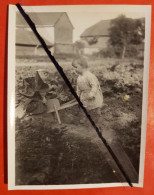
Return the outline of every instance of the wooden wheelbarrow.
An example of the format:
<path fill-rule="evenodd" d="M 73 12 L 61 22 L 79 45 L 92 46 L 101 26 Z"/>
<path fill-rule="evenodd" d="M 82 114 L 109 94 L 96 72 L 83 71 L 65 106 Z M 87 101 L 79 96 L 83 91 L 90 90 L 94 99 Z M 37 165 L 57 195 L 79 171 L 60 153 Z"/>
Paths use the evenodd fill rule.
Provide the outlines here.
<path fill-rule="evenodd" d="M 78 104 L 76 100 L 72 100 L 64 104 L 60 105 L 60 103 L 58 99 L 49 99 L 49 101 L 48 99 L 46 103 L 47 107 L 47 113 L 50 113 L 55 112 L 57 117 L 58 123 L 61 124 L 61 121 L 58 111 L 63 109 L 71 107 Z"/>

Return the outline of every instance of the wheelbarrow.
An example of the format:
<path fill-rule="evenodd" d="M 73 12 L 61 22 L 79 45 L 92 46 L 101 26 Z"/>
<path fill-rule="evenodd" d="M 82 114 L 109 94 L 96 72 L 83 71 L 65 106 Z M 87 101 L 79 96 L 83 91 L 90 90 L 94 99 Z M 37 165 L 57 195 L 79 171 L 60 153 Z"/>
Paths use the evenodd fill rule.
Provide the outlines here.
<path fill-rule="evenodd" d="M 47 113 L 50 113 L 55 112 L 56 114 L 57 119 L 59 124 L 61 124 L 61 120 L 59 114 L 58 110 L 59 112 L 59 110 L 63 110 L 63 109 L 71 107 L 78 104 L 76 100 L 72 100 L 64 104 L 60 105 L 60 103 L 58 99 L 49 99 L 49 101 L 48 99 L 46 103 L 47 107 Z"/>

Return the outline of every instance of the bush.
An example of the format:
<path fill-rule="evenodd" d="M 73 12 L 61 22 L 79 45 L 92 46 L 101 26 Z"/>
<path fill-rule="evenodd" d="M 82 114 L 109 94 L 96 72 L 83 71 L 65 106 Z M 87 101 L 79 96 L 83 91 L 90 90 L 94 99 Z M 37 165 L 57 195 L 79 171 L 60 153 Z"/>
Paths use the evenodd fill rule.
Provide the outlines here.
<path fill-rule="evenodd" d="M 136 47 L 135 45 L 129 45 L 126 50 L 125 58 L 126 57 L 134 57 L 138 56 L 139 52 Z"/>
<path fill-rule="evenodd" d="M 122 47 L 118 46 L 113 47 L 111 46 L 106 47 L 108 48 L 102 49 L 96 54 L 94 54 L 98 57 L 99 55 L 99 57 L 110 58 L 121 58 L 122 52 Z M 139 52 L 136 47 L 135 45 L 130 45 L 128 46 L 127 46 L 126 50 L 125 57 L 129 58 L 132 57 L 136 57 L 139 53 Z"/>
<path fill-rule="evenodd" d="M 67 60 L 68 59 L 74 59 L 75 58 L 75 54 L 71 53 L 63 54 L 65 53 L 61 53 L 57 54 L 54 54 L 54 57 L 57 59 Z"/>
<path fill-rule="evenodd" d="M 22 56 L 16 56 L 18 62 L 50 62 L 50 60 L 48 56 L 47 55 L 43 56 L 40 56 L 36 55 L 38 56 L 30 55 L 26 55 Z"/>
<path fill-rule="evenodd" d="M 100 55 L 106 58 L 107 57 L 115 57 L 115 50 L 114 52 L 113 48 L 109 48 L 109 47 L 105 49 L 103 49 L 100 51 Z"/>

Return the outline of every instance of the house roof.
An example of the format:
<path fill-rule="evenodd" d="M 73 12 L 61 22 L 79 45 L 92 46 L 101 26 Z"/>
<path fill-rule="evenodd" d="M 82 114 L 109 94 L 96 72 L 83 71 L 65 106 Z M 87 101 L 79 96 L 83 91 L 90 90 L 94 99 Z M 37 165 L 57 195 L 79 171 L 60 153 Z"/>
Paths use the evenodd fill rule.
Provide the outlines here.
<path fill-rule="evenodd" d="M 109 36 L 109 32 L 108 30 L 111 24 L 111 20 L 101 20 L 101 21 L 86 29 L 80 36 L 82 39 L 82 37 L 99 36 Z"/>
<path fill-rule="evenodd" d="M 30 31 L 26 29 L 16 29 L 16 44 L 25 45 L 40 46 L 42 45 L 40 43 L 32 31 Z M 48 46 L 52 46 L 52 43 L 51 43 L 47 40 L 44 38 L 43 38 L 45 42 L 47 45 Z"/>
<path fill-rule="evenodd" d="M 84 31 L 80 36 L 82 38 L 86 37 L 101 36 L 109 36 L 109 29 L 111 25 L 112 19 L 110 20 L 102 20 L 99 22 L 91 26 Z M 138 20 L 142 20 L 140 21 L 145 22 L 145 18 L 141 18 Z"/>
<path fill-rule="evenodd" d="M 63 14 L 67 14 L 66 15 L 68 14 L 64 12 L 28 12 L 28 14 L 31 19 L 35 24 L 37 26 L 42 26 L 40 25 L 47 26 L 54 26 L 59 19 Z M 28 25 L 22 15 L 18 12 L 16 16 L 16 26 L 19 27 L 28 27 Z M 70 20 L 69 20 L 72 26 L 73 28 L 73 26 Z M 68 19 L 70 18 L 67 15 Z"/>

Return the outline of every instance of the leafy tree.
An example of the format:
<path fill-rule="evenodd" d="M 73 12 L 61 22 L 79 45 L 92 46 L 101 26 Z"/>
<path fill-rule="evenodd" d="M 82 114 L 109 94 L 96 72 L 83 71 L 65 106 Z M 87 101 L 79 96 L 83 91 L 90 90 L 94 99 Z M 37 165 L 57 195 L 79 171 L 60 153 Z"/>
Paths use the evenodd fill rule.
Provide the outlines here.
<path fill-rule="evenodd" d="M 120 16 L 112 20 L 110 30 L 109 28 L 109 33 L 110 37 L 109 42 L 112 46 L 116 48 L 116 47 L 121 48 L 121 57 L 124 58 L 125 56 L 126 50 L 128 46 L 128 45 L 135 44 L 140 44 L 144 40 L 145 32 L 145 23 L 144 19 L 136 19 L 128 18 L 124 15 L 120 15 Z"/>

